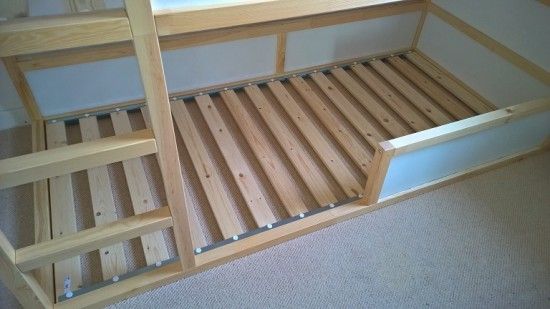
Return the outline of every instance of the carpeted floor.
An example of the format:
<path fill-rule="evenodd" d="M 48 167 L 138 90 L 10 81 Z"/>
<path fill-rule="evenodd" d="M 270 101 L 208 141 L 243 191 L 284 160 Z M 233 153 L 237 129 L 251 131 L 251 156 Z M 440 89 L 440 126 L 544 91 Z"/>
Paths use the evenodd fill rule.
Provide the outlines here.
<path fill-rule="evenodd" d="M 305 236 L 116 304 L 111 308 L 186 308 L 190 307 L 221 308 L 263 308 L 375 307 L 407 308 L 411 307 L 492 308 L 550 308 L 550 151 L 500 169 L 449 186 Z M 10 308 L 18 306 L 0 285 L 0 308 Z M 0 226 L 8 234 L 14 234 L 15 225 Z"/>

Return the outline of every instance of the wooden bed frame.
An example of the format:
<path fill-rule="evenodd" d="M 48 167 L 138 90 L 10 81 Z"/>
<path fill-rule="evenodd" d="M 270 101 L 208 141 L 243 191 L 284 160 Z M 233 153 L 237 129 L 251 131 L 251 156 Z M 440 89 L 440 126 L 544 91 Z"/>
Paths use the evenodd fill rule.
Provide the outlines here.
<path fill-rule="evenodd" d="M 0 231 L 0 277 L 25 308 L 99 307 L 165 284 L 324 227 L 389 205 L 410 197 L 548 149 L 548 140 L 539 147 L 448 176 L 382 199 L 380 194 L 390 162 L 394 156 L 480 132 L 533 114 L 550 111 L 550 99 L 537 100 L 498 110 L 492 104 L 415 48 L 428 10 L 546 85 L 550 84 L 549 73 L 428 1 L 412 0 L 272 1 L 209 9 L 153 12 L 149 0 L 125 0 L 126 9 L 44 18 L 26 18 L 0 24 L 0 55 L 32 121 L 33 154 L 0 160 L 0 189 L 33 182 L 36 244 L 16 250 Z M 281 105 L 307 142 L 323 161 L 326 168 L 342 188 L 345 198 L 315 196 L 319 207 L 311 211 L 300 201 L 299 194 L 283 182 L 271 182 L 289 217 L 277 220 L 257 197 L 262 195 L 253 179 L 246 179 L 249 172 L 241 163 L 236 148 L 238 143 L 221 123 L 223 111 L 228 110 L 251 148 L 263 171 L 275 180 L 278 171 L 269 164 L 290 164 L 262 160 L 269 152 L 262 144 L 268 142 L 256 134 L 241 106 L 243 96 L 248 97 L 275 136 L 288 157 L 301 156 L 293 147 L 271 106 L 273 101 Z M 42 116 L 24 75 L 26 71 L 128 56 L 137 56 L 146 100 L 47 117 Z M 286 32 L 413 12 L 423 11 L 413 44 L 409 49 L 292 72 L 284 72 Z M 276 75 L 168 95 L 160 51 L 273 34 L 277 35 Z M 251 198 L 249 208 L 257 228 L 252 231 L 240 230 L 224 208 L 224 198 L 215 194 L 218 183 L 214 172 L 201 182 L 224 240 L 213 245 L 205 242 L 186 194 L 181 167 L 179 150 L 186 149 L 198 175 L 201 166 L 207 166 L 205 150 L 189 109 L 199 110 L 235 180 L 243 197 Z M 87 170 L 91 186 L 96 186 L 92 198 L 102 199 L 108 178 L 106 165 L 123 161 L 135 215 L 118 220 L 111 201 L 94 210 L 96 227 L 77 232 L 71 194 L 70 173 Z M 70 272 L 73 283 L 79 282 L 80 255 L 100 249 L 104 283 L 70 297 L 58 286 L 67 279 L 54 272 L 53 264 Z M 302 114 L 299 104 L 310 107 L 330 136 L 331 142 L 339 146 L 359 169 L 355 171 L 367 184 L 339 177 L 343 167 L 334 162 L 331 150 L 306 114 Z M 324 113 L 322 94 L 335 103 L 355 100 L 376 117 L 371 128 L 365 128 L 365 119 L 348 105 L 336 106 L 366 141 L 364 147 L 358 144 L 330 113 Z M 167 202 L 166 207 L 152 208 L 146 204 L 151 198 L 140 157 L 156 153 L 161 173 Z M 148 268 L 129 274 L 124 273 L 125 265 L 117 265 L 121 254 L 121 242 L 140 237 Z M 64 122 L 69 119 L 79 122 L 83 142 L 68 145 Z M 160 230 L 173 228 L 178 258 L 169 259 Z M 358 86 L 359 81 L 367 83 L 390 111 L 385 113 L 363 99 L 371 95 Z M 292 163 L 309 189 L 320 186 L 323 177 L 314 177 L 296 161 Z M 111 117 L 115 136 L 100 138 L 97 116 Z M 145 129 L 133 130 L 127 112 L 137 109 L 145 123 Z M 287 91 L 294 88 L 305 100 L 297 104 Z M 439 100 L 426 101 L 414 89 L 420 89 Z M 335 83 L 351 94 L 349 98 L 342 97 Z M 398 90 L 401 95 L 395 96 L 388 85 Z M 412 112 L 404 107 L 418 109 L 421 113 Z M 405 99 L 415 105 L 399 104 Z M 267 90 L 275 98 L 265 98 Z M 350 78 L 351 72 L 361 80 Z M 184 145 L 176 143 L 180 136 Z"/>

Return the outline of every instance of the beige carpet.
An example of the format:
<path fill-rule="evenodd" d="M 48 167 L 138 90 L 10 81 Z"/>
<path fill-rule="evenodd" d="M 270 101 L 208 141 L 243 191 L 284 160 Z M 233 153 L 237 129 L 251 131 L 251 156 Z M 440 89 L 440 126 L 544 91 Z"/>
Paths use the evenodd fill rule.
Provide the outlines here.
<path fill-rule="evenodd" d="M 168 308 L 205 307 L 209 308 L 304 307 L 308 308 L 327 307 L 435 307 L 550 308 L 550 151 L 512 165 L 466 180 L 300 238 L 116 304 L 112 308 Z M 23 187 L 0 191 L 0 227 L 17 247 L 31 243 L 34 235 L 24 226 L 32 226 L 32 219 L 22 215 L 8 217 L 6 209 L 29 207 L 29 197 L 19 195 L 29 191 Z M 0 308 L 15 308 L 19 305 L 0 283 Z M 6 154 L 0 146 L 0 155 L 6 158 Z M 4 139 L 0 144 L 10 142 Z"/>

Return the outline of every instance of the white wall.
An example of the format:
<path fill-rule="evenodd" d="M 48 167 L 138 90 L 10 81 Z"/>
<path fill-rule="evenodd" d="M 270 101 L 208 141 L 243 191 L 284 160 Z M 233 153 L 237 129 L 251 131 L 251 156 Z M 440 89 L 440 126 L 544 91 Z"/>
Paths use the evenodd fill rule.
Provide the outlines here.
<path fill-rule="evenodd" d="M 510 155 L 531 149 L 542 143 L 546 137 L 550 137 L 550 111 L 533 115 L 487 130 L 415 151 L 399 155 L 392 159 L 382 189 L 380 197 L 384 198 L 403 191 L 482 164 Z"/>

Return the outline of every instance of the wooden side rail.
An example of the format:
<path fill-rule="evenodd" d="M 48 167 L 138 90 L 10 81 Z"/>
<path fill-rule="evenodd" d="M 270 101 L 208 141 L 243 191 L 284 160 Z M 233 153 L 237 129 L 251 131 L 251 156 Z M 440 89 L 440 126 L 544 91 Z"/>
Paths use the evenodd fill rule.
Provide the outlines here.
<path fill-rule="evenodd" d="M 146 155 L 156 153 L 157 149 L 154 136 L 150 129 L 145 129 L 127 134 L 105 138 L 90 142 L 84 142 L 54 149 L 50 149 L 16 157 L 0 160 L 0 189 L 14 186 L 52 177 L 67 174 L 78 171 Z"/>
<path fill-rule="evenodd" d="M 24 272 L 78 255 L 79 255 L 146 234 L 167 228 L 172 226 L 172 218 L 168 207 L 165 206 L 152 211 L 119 220 L 112 223 L 84 230 L 80 232 L 43 242 L 16 250 L 16 264 L 19 269 Z"/>
<path fill-rule="evenodd" d="M 407 153 L 456 139 L 508 123 L 514 120 L 550 110 L 550 98 L 545 98 L 527 102 L 506 108 L 483 114 L 437 127 L 412 134 L 404 136 L 380 143 L 376 150 L 370 175 L 365 188 L 365 200 L 367 204 L 373 204 L 379 202 L 379 197 L 387 175 L 388 169 L 392 160 L 395 156 Z"/>

